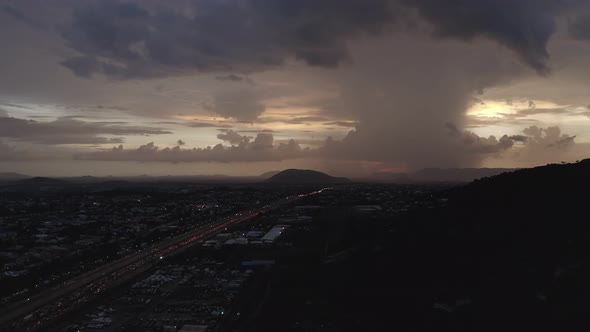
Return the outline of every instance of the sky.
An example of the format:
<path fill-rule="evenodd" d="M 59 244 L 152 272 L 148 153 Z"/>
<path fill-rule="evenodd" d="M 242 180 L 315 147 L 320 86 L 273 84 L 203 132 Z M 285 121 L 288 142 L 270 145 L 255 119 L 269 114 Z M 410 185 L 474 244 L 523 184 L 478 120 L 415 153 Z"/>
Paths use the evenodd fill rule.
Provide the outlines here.
<path fill-rule="evenodd" d="M 573 162 L 590 156 L 590 0 L 269 0 L 0 0 L 0 172 L 16 172 L 39 176 L 122 175 L 253 175 L 289 168 L 317 169 L 334 175 L 358 177 L 384 173 L 410 172 L 429 167 L 529 167 L 550 163 Z"/>

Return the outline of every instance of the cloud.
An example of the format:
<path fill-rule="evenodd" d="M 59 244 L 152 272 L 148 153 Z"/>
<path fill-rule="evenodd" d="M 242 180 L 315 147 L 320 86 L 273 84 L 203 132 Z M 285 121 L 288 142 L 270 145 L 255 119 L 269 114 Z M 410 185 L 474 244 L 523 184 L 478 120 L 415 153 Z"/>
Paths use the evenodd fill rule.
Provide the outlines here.
<path fill-rule="evenodd" d="M 590 14 L 582 14 L 568 20 L 568 31 L 571 36 L 576 39 L 581 40 L 590 40 Z"/>
<path fill-rule="evenodd" d="M 1 141 L 0 142 L 0 161 L 27 161 L 36 160 L 41 158 L 41 155 L 37 156 L 26 151 L 24 151 L 13 146 L 8 145 Z"/>
<path fill-rule="evenodd" d="M 322 154 L 327 158 L 348 159 L 387 163 L 397 168 L 413 170 L 429 167 L 478 167 L 484 158 L 484 153 L 474 153 L 476 143 L 470 149 L 459 140 L 449 136 L 445 124 L 451 122 L 461 131 L 468 123 L 465 112 L 474 102 L 474 95 L 487 88 L 502 84 L 529 72 L 509 51 L 500 49 L 491 42 L 473 44 L 435 40 L 427 33 L 406 34 L 359 42 L 352 47 L 356 66 L 346 69 L 338 79 L 340 84 L 339 99 L 337 110 L 356 122 L 354 129 L 340 142 L 334 141 Z M 500 142 L 501 134 L 497 139 L 499 143 L 506 144 L 506 140 Z"/>
<path fill-rule="evenodd" d="M 434 25 L 436 38 L 456 38 L 469 41 L 479 37 L 491 39 L 512 50 L 525 62 L 539 72 L 546 73 L 548 53 L 546 45 L 555 28 L 555 17 L 566 9 L 580 3 L 574 0 L 499 0 L 455 0 L 443 3 L 437 0 L 328 0 L 324 1 L 306 0 L 293 1 L 289 0 L 204 0 L 193 3 L 173 2 L 152 6 L 142 1 L 127 1 L 103 0 L 97 3 L 91 2 L 82 3 L 73 11 L 71 23 L 61 27 L 60 31 L 68 46 L 79 53 L 61 62 L 79 76 L 90 77 L 96 73 L 119 78 L 150 77 L 184 74 L 187 69 L 199 71 L 258 71 L 283 65 L 291 57 L 312 66 L 332 68 L 351 59 L 347 41 L 363 35 L 380 35 L 391 25 L 400 21 L 407 22 L 416 19 L 409 13 L 408 8 L 416 9 L 422 18 Z M 572 29 L 577 32 L 586 26 L 578 22 Z M 417 26 L 414 21 L 409 27 Z"/>
<path fill-rule="evenodd" d="M 238 82 L 242 82 L 250 84 L 254 84 L 254 82 L 249 78 L 248 77 L 234 74 L 229 74 L 227 75 L 221 76 L 217 76 L 216 79 L 222 81 Z"/>
<path fill-rule="evenodd" d="M 552 126 L 544 128 L 536 126 L 530 126 L 523 130 L 523 135 L 517 135 L 523 143 L 498 157 L 505 164 L 511 164 L 516 166 L 525 165 L 539 165 L 558 162 L 565 160 L 572 161 L 582 158 L 588 155 L 588 146 L 583 144 L 579 144 L 575 142 L 576 136 L 561 133 L 561 129 L 557 126 Z"/>
<path fill-rule="evenodd" d="M 213 103 L 209 103 L 204 105 L 206 109 L 226 118 L 233 118 L 242 121 L 253 121 L 261 114 L 265 111 L 265 107 L 261 102 L 259 96 L 255 93 L 249 90 L 233 90 L 231 91 L 224 91 L 217 93 L 214 97 Z"/>
<path fill-rule="evenodd" d="M 324 125 L 332 126 L 336 126 L 352 128 L 356 127 L 357 123 L 352 121 L 334 121 L 330 122 L 324 123 Z"/>
<path fill-rule="evenodd" d="M 453 138 L 458 143 L 457 148 L 465 150 L 468 154 L 491 154 L 500 152 L 512 148 L 515 142 L 522 142 L 524 137 L 518 136 L 513 136 L 503 135 L 499 140 L 494 136 L 492 135 L 486 138 L 467 130 L 461 131 L 453 123 L 448 123 L 444 126 L 449 130 L 449 136 Z"/>
<path fill-rule="evenodd" d="M 179 146 L 183 146 L 187 144 L 183 141 L 184 140 L 179 139 L 177 142 L 178 147 Z"/>
<path fill-rule="evenodd" d="M 547 61 L 548 57 L 547 44 L 551 36 L 555 31 L 555 19 L 564 10 L 579 2 L 576 1 L 544 0 L 520 0 L 516 1 L 504 0 L 456 0 L 445 2 L 434 0 L 404 0 L 405 3 L 416 8 L 426 19 L 434 25 L 436 36 L 458 38 L 469 40 L 479 37 L 487 37 L 513 50 L 522 60 L 540 73 L 548 72 Z"/>
<path fill-rule="evenodd" d="M 285 121 L 286 123 L 291 124 L 305 124 L 308 122 L 315 122 L 328 121 L 329 119 L 325 117 L 313 116 L 306 116 L 302 117 L 296 117 Z"/>
<path fill-rule="evenodd" d="M 48 122 L 42 122 L 20 119 L 12 117 L 0 117 L 0 137 L 9 138 L 15 140 L 32 142 L 42 144 L 96 144 L 119 143 L 123 143 L 123 138 L 119 137 L 111 138 L 101 137 L 98 135 L 113 135 L 117 136 L 140 135 L 155 135 L 170 134 L 171 132 L 158 128 L 143 127 L 116 125 L 106 122 L 86 122 L 69 118 L 60 118 L 54 121 Z"/>
<path fill-rule="evenodd" d="M 47 15 L 63 38 L 56 41 L 30 42 L 46 35 L 26 28 L 15 20 L 7 20 L 9 29 L 16 26 L 23 28 L 24 43 L 41 52 L 24 52 L 27 48 L 15 48 L 12 62 L 20 66 L 4 66 L 4 71 L 15 70 L 8 81 L 23 81 L 15 94 L 6 83 L 5 94 L 16 100 L 27 100 L 33 105 L 77 102 L 96 105 L 105 102 L 124 105 L 151 116 L 192 115 L 190 110 L 203 104 L 206 110 L 227 119 L 222 123 L 263 123 L 274 115 L 270 113 L 259 119 L 269 102 L 288 106 L 276 113 L 292 114 L 293 104 L 311 101 L 287 123 L 300 124 L 317 120 L 325 124 L 354 129 L 343 141 L 337 142 L 320 157 L 388 162 L 406 168 L 479 166 L 483 156 L 520 149 L 529 138 L 510 136 L 481 137 L 463 133 L 471 121 L 463 115 L 481 91 L 536 74 L 528 66 L 544 74 L 548 71 L 547 41 L 553 33 L 555 20 L 572 0 L 451 0 L 443 3 L 435 0 L 221 0 L 178 1 L 102 0 L 63 2 L 57 16 Z M 132 127 L 126 124 L 91 124 L 85 122 L 62 126 L 60 135 L 53 122 L 14 123 L 23 133 L 8 129 L 10 141 L 103 143 L 122 139 L 128 135 L 157 135 L 165 133 L 108 133 L 105 128 Z M 539 107 L 524 111 L 515 118 L 481 120 L 476 124 L 504 123 L 530 126 L 534 119 L 521 119 L 544 111 L 538 96 L 527 96 L 538 100 Z M 196 119 L 202 109 L 196 109 L 192 128 L 225 127 Z M 31 77 L 56 77 L 58 83 L 41 84 Z M 59 62 L 78 76 L 91 79 L 81 81 L 62 68 L 46 67 Z M 456 124 L 459 135 L 451 137 L 444 125 L 448 122 Z M 15 3 L 14 7 L 27 15 L 36 13 L 34 9 Z M 96 74 L 129 81 L 115 81 L 92 77 Z M 568 139 L 553 141 L 554 146 L 568 145 Z M 244 82 L 251 77 L 256 79 L 257 85 L 231 82 Z M 54 113 L 49 110 L 36 112 L 41 116 Z M 28 71 L 28 62 L 40 64 Z M 261 137 L 257 144 L 264 146 L 265 137 Z M 13 116 L 19 111 L 6 107 Z M 32 126 L 41 134 L 30 134 Z M 290 127 L 272 123 L 273 128 Z M 253 135 L 239 129 L 239 135 Z M 155 85 L 167 88 L 154 90 Z"/>
<path fill-rule="evenodd" d="M 43 28 L 43 26 L 34 20 L 30 18 L 21 11 L 18 9 L 8 5 L 2 5 L 4 6 L 0 6 L 0 11 L 6 15 L 7 15 L 33 28 L 38 29 Z"/>
<path fill-rule="evenodd" d="M 189 122 L 185 124 L 186 126 L 194 128 L 231 128 L 231 126 L 230 125 L 222 124 L 218 124 L 203 122 Z"/>
<path fill-rule="evenodd" d="M 514 141 L 511 136 L 503 135 L 499 140 L 494 136 L 492 135 L 486 138 L 485 137 L 481 137 L 472 132 L 466 131 L 462 134 L 461 140 L 463 144 L 458 146 L 464 149 L 469 153 L 478 154 L 493 154 L 498 153 L 513 147 Z"/>
<path fill-rule="evenodd" d="M 96 71 L 106 72 L 106 65 L 93 57 L 87 56 L 76 56 L 67 59 L 61 62 L 61 65 L 71 70 L 75 75 L 86 78 L 90 78 Z"/>
<path fill-rule="evenodd" d="M 169 70 L 190 69 L 201 71 L 258 70 L 282 65 L 289 56 L 298 59 L 312 66 L 333 67 L 346 60 L 349 56 L 344 40 L 360 33 L 375 34 L 381 31 L 384 25 L 392 21 L 393 17 L 388 0 L 293 1 L 287 0 L 272 1 L 264 0 L 229 1 L 206 0 L 197 2 L 195 6 L 169 3 L 147 10 L 140 1 L 128 2 L 106 0 L 96 3 L 85 3 L 73 11 L 71 24 L 61 27 L 61 34 L 69 46 L 81 54 L 66 60 L 62 63 L 76 74 L 85 77 L 98 73 L 121 78 L 158 76 L 171 74 Z"/>
<path fill-rule="evenodd" d="M 81 160 L 122 161 L 161 162 L 241 162 L 276 161 L 301 157 L 304 152 L 296 141 L 291 140 L 287 143 L 273 144 L 274 139 L 272 134 L 264 133 L 259 133 L 252 142 L 242 142 L 241 144 L 228 147 L 219 144 L 212 147 L 202 148 L 184 149 L 179 146 L 171 148 L 161 148 L 155 145 L 153 142 L 143 145 L 136 149 L 126 149 L 120 145 L 109 150 L 77 154 L 75 158 Z"/>
<path fill-rule="evenodd" d="M 241 143 L 248 143 L 250 140 L 250 138 L 246 136 L 243 136 L 236 132 L 231 129 L 217 135 L 217 138 L 228 142 L 233 145 L 237 145 Z"/>
<path fill-rule="evenodd" d="M 523 135 L 513 135 L 508 137 L 515 142 L 519 142 L 524 143 L 528 141 L 528 137 Z"/>
<path fill-rule="evenodd" d="M 545 128 L 541 128 L 536 126 L 531 126 L 523 130 L 523 133 L 529 137 L 528 141 L 528 145 L 532 147 L 539 148 L 566 148 L 574 144 L 575 136 L 571 136 L 566 134 L 561 134 L 561 130 L 559 126 L 554 126 Z"/>
<path fill-rule="evenodd" d="M 272 134 L 268 133 L 258 133 L 253 142 L 250 145 L 251 149 L 257 150 L 261 150 L 272 149 L 273 145 L 274 138 Z"/>

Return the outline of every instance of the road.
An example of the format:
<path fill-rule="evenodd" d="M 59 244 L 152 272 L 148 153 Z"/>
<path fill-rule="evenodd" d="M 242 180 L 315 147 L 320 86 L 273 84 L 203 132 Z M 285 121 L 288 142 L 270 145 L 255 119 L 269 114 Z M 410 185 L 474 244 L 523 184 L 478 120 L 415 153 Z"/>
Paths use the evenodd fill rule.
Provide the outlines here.
<path fill-rule="evenodd" d="M 287 197 L 260 208 L 243 212 L 235 215 L 189 231 L 185 233 L 166 239 L 146 249 L 114 261 L 73 278 L 57 286 L 42 292 L 26 300 L 5 309 L 0 318 L 0 330 L 38 331 L 51 322 L 55 321 L 108 290 L 142 273 L 162 259 L 179 253 L 197 243 L 225 230 L 233 225 L 245 222 L 284 205 L 289 204 L 306 197 L 320 193 L 328 188 L 304 194 Z"/>

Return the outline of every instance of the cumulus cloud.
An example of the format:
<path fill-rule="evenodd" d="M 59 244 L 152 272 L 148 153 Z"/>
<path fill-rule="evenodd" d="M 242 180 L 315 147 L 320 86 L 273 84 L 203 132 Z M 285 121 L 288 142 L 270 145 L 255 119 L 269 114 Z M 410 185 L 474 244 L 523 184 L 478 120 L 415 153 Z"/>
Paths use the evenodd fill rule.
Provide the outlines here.
<path fill-rule="evenodd" d="M 523 133 L 529 137 L 528 142 L 530 147 L 539 148 L 565 148 L 569 147 L 574 144 L 574 140 L 576 136 L 572 136 L 565 134 L 561 134 L 561 130 L 558 126 L 554 126 L 545 128 L 540 128 L 536 126 L 532 126 L 523 130 Z"/>
<path fill-rule="evenodd" d="M 481 137 L 471 132 L 467 131 L 463 133 L 462 142 L 463 144 L 458 147 L 463 148 L 469 153 L 482 154 L 487 154 L 496 153 L 512 148 L 514 144 L 513 140 L 510 136 L 504 135 L 499 139 L 492 135 L 486 138 L 485 137 Z"/>
<path fill-rule="evenodd" d="M 531 126 L 523 129 L 523 135 L 512 136 L 512 140 L 516 142 L 520 140 L 521 144 L 496 157 L 504 164 L 513 165 L 517 167 L 521 165 L 538 165 L 563 161 L 574 161 L 581 158 L 585 158 L 588 154 L 588 145 L 576 143 L 575 140 L 576 136 L 563 134 L 558 126 L 552 126 L 544 128 L 536 126 Z"/>
<path fill-rule="evenodd" d="M 527 127 L 522 131 L 524 135 L 502 135 L 499 139 L 495 136 L 482 137 L 470 131 L 461 129 L 450 123 L 446 123 L 445 128 L 453 150 L 465 161 L 477 162 L 485 159 L 494 158 L 500 160 L 507 158 L 521 164 L 549 163 L 559 161 L 563 159 L 574 160 L 588 153 L 587 146 L 576 150 L 575 136 L 561 133 L 561 129 L 557 126 L 552 126 L 545 128 L 534 126 Z M 308 155 L 325 156 L 342 159 L 351 160 L 357 159 L 365 160 L 364 155 L 360 154 L 355 155 L 350 152 L 374 149 L 374 146 L 359 146 L 358 132 L 353 130 L 343 140 L 335 140 L 330 137 L 325 141 L 323 146 L 314 150 L 308 150 Z"/>
<path fill-rule="evenodd" d="M 233 145 L 237 145 L 241 143 L 248 143 L 250 140 L 250 138 L 246 136 L 243 136 L 236 132 L 231 129 L 217 135 L 217 138 L 228 142 Z"/>
<path fill-rule="evenodd" d="M 123 161 L 162 162 L 243 162 L 276 161 L 300 157 L 304 151 L 295 140 L 291 140 L 286 143 L 281 143 L 277 145 L 273 144 L 273 138 L 272 134 L 264 133 L 259 133 L 252 142 L 243 142 L 240 144 L 227 147 L 219 144 L 212 147 L 202 148 L 184 149 L 179 146 L 162 148 L 156 146 L 153 142 L 143 145 L 136 149 L 126 149 L 121 145 L 115 147 L 110 150 L 77 154 L 76 158 L 82 160 Z"/>
<path fill-rule="evenodd" d="M 107 123 L 103 122 L 87 122 L 70 118 L 60 118 L 54 121 L 48 122 L 41 122 L 10 117 L 0 117 L 0 137 L 9 138 L 14 140 L 25 141 L 43 144 L 93 144 L 122 143 L 124 138 L 118 137 L 110 138 L 98 136 L 101 135 L 113 135 L 117 136 L 138 135 L 155 135 L 170 134 L 170 132 L 159 128 L 141 127 Z"/>

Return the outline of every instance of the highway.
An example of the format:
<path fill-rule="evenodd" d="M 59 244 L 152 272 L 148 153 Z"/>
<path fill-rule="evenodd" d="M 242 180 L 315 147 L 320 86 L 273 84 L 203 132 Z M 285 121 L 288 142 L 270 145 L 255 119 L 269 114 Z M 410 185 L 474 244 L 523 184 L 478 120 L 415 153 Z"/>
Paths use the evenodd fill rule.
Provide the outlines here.
<path fill-rule="evenodd" d="M 258 209 L 246 211 L 194 229 L 161 241 L 151 247 L 114 261 L 75 277 L 63 283 L 4 309 L 0 317 L 0 331 L 37 331 L 92 300 L 106 291 L 142 273 L 162 259 L 177 254 L 190 247 L 237 224 L 250 220 L 282 206 L 312 195 L 318 194 L 328 188 L 304 194 L 286 197 Z"/>

